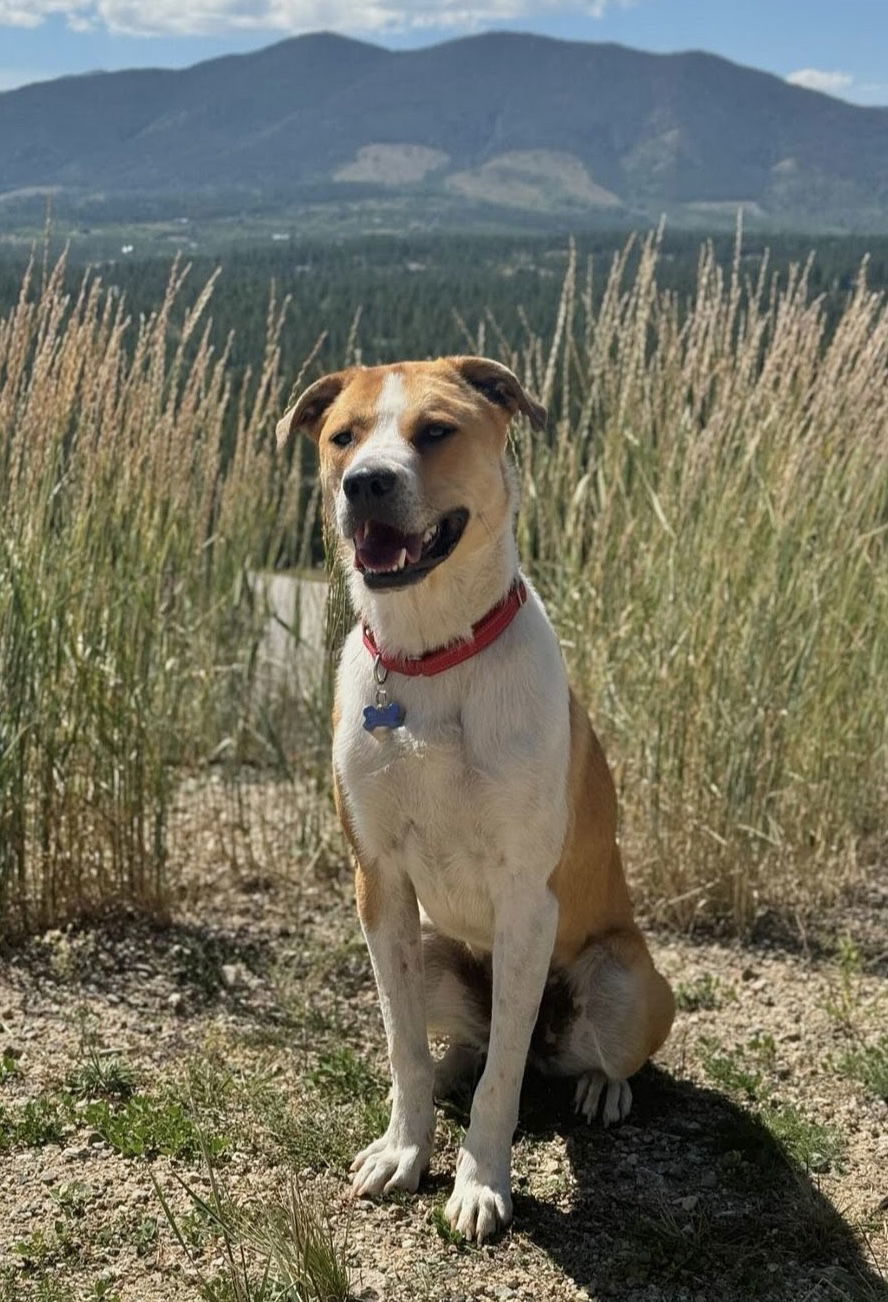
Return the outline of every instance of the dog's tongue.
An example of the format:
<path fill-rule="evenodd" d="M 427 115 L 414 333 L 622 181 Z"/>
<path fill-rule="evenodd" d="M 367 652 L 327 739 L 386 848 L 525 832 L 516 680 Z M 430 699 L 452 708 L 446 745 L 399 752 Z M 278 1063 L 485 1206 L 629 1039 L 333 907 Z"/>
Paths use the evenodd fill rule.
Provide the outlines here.
<path fill-rule="evenodd" d="M 406 561 L 413 563 L 419 559 L 422 549 L 422 534 L 405 534 L 391 526 L 378 522 L 371 521 L 360 525 L 354 536 L 355 548 L 355 564 L 358 569 L 372 571 L 387 571 L 398 567 L 401 562 L 402 552 L 406 554 Z"/>

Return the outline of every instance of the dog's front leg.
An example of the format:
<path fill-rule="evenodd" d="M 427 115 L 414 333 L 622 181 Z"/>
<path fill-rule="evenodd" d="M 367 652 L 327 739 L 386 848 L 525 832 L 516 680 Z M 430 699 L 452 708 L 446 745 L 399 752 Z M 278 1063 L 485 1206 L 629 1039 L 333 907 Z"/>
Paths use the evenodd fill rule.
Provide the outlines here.
<path fill-rule="evenodd" d="M 497 909 L 493 955 L 493 979 L 491 1027 L 487 1062 L 473 1099 L 469 1127 L 458 1156 L 455 1186 L 445 1212 L 452 1227 L 467 1237 L 482 1241 L 510 1222 L 512 1211 L 510 1184 L 512 1138 L 517 1124 L 520 1092 L 529 1046 L 549 968 L 557 926 L 558 904 L 548 888 L 527 894 L 514 883 L 510 896 Z"/>
<path fill-rule="evenodd" d="M 355 1196 L 371 1196 L 399 1189 L 414 1192 L 429 1163 L 434 1130 L 433 1064 L 427 1039 L 419 911 L 413 886 L 405 876 L 397 875 L 380 882 L 376 869 L 366 871 L 357 866 L 357 892 L 359 912 L 376 979 L 388 1045 L 393 1088 L 390 1120 L 386 1133 L 356 1156 L 351 1168 L 354 1175 L 352 1187 Z"/>

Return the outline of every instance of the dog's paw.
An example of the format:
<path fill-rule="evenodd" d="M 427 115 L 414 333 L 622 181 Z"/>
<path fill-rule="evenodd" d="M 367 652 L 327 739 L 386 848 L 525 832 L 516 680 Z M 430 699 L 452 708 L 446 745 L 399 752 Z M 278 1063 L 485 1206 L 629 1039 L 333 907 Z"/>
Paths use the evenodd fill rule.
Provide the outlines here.
<path fill-rule="evenodd" d="M 628 1116 L 632 1102 L 632 1091 L 627 1081 L 611 1081 L 598 1069 L 583 1074 L 578 1080 L 574 1100 L 575 1111 L 590 1123 L 595 1119 L 603 1095 L 603 1105 L 601 1111 L 601 1120 L 605 1127 L 624 1120 Z"/>
<path fill-rule="evenodd" d="M 431 1144 L 399 1144 L 384 1135 L 357 1155 L 351 1165 L 352 1181 L 352 1195 L 356 1197 L 372 1197 L 398 1190 L 415 1193 L 421 1178 L 428 1168 L 431 1154 Z"/>
<path fill-rule="evenodd" d="M 445 1216 L 451 1228 L 466 1238 L 480 1243 L 502 1230 L 512 1220 L 512 1203 L 508 1171 L 502 1176 L 484 1179 L 475 1160 L 463 1149 L 458 1159 L 456 1180 L 453 1191 L 445 1209 Z"/>

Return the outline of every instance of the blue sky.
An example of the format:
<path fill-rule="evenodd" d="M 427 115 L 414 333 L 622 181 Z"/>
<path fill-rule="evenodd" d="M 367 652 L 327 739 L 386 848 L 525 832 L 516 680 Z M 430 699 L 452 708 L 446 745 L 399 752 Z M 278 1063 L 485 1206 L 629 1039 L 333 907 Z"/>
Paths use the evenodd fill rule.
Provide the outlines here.
<path fill-rule="evenodd" d="M 451 4 L 433 0 L 0 0 L 0 90 L 47 77 L 94 70 L 142 66 L 180 67 L 220 54 L 247 51 L 300 32 L 331 29 L 392 47 L 421 45 L 473 31 L 503 27 L 574 39 L 617 42 L 656 52 L 702 48 L 859 103 L 888 105 L 888 0 L 594 0 L 566 5 L 562 0 L 481 0 Z"/>

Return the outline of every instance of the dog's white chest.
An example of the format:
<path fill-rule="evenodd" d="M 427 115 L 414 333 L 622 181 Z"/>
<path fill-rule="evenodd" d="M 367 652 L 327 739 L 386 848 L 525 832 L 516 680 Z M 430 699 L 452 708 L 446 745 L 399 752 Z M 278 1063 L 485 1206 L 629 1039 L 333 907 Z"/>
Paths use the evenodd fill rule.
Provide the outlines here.
<path fill-rule="evenodd" d="M 342 759 L 340 771 L 348 794 L 349 807 L 361 845 L 384 869 L 409 875 L 422 907 L 441 931 L 481 946 L 492 944 L 493 913 L 490 886 L 497 867 L 496 829 L 490 827 L 484 777 L 472 766 L 464 733 L 458 724 L 438 730 L 417 726 L 415 709 L 402 728 L 357 737 Z"/>
<path fill-rule="evenodd" d="M 566 770 L 569 730 L 566 681 L 555 638 L 545 623 L 538 643 L 506 633 L 494 650 L 434 679 L 389 678 L 389 695 L 405 707 L 404 726 L 368 733 L 363 726 L 363 708 L 373 697 L 372 663 L 357 638 L 351 638 L 344 649 L 338 697 L 341 713 L 334 746 L 334 762 L 360 849 L 382 871 L 408 875 L 421 905 L 440 931 L 482 948 L 492 946 L 496 902 L 505 892 L 520 888 L 515 871 L 550 873 L 558 857 L 566 829 Z M 528 691 L 528 661 L 538 660 L 537 690 Z"/>

